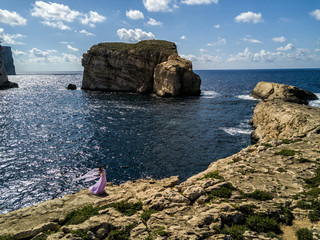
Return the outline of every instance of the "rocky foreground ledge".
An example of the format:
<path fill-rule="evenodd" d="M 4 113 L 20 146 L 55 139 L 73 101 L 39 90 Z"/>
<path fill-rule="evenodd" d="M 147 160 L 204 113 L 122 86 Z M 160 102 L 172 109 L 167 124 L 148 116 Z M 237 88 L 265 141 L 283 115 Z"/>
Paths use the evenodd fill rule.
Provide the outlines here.
<path fill-rule="evenodd" d="M 204 171 L 179 184 L 176 176 L 162 180 L 142 179 L 127 182 L 118 186 L 110 184 L 106 188 L 106 196 L 94 196 L 86 189 L 74 194 L 15 211 L 0 216 L 0 239 L 139 239 L 143 240 L 148 239 L 244 239 L 248 240 L 259 239 L 283 239 L 288 240 L 297 239 L 296 234 L 302 239 L 320 239 L 320 202 L 319 198 L 320 170 L 320 109 L 294 103 L 289 103 L 279 100 L 263 100 L 256 107 L 252 121 L 259 137 L 256 143 L 231 156 L 214 162 Z"/>

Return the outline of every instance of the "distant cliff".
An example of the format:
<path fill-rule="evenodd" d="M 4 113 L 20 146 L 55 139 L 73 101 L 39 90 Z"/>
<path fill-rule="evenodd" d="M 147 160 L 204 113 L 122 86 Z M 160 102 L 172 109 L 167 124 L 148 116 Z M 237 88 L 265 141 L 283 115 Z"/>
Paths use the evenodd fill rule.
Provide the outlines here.
<path fill-rule="evenodd" d="M 15 67 L 14 65 L 14 61 L 12 55 L 11 47 L 7 46 L 2 46 L 2 52 L 4 63 L 4 67 L 7 74 L 8 75 L 16 75 Z"/>
<path fill-rule="evenodd" d="M 192 62 L 178 57 L 176 46 L 173 42 L 158 40 L 146 40 L 135 44 L 119 43 L 121 42 L 111 43 L 102 43 L 93 46 L 83 55 L 82 64 L 84 67 L 82 89 L 93 90 L 98 90 L 118 92 L 132 92 L 148 94 L 155 93 L 159 96 L 166 97 L 185 95 L 199 95 L 201 80 L 199 76 L 192 71 Z"/>
<path fill-rule="evenodd" d="M 0 89 L 13 88 L 18 87 L 18 84 L 10 82 L 8 79 L 5 69 L 5 65 L 3 56 L 2 52 L 2 48 L 3 48 L 0 44 Z"/>

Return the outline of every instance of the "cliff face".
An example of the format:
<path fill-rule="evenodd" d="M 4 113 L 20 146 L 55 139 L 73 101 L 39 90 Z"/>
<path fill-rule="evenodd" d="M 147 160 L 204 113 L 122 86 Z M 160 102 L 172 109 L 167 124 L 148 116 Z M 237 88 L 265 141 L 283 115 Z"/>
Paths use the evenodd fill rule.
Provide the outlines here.
<path fill-rule="evenodd" d="M 107 194 L 102 196 L 94 196 L 86 189 L 74 194 L 42 203 L 38 205 L 22 209 L 0 216 L 0 238 L 12 239 L 4 236 L 10 236 L 14 239 L 30 239 L 34 237 L 51 240 L 66 239 L 116 239 L 120 236 L 126 236 L 126 239 L 175 239 L 184 240 L 217 239 L 271 240 L 275 239 L 296 240 L 296 232 L 299 228 L 306 227 L 313 231 L 315 236 L 320 234 L 319 198 L 320 134 L 320 118 L 319 109 L 303 105 L 276 100 L 260 102 L 255 110 L 254 119 L 258 111 L 263 113 L 267 121 L 255 121 L 256 127 L 263 124 L 265 133 L 274 131 L 273 122 L 283 122 L 282 118 L 291 119 L 293 115 L 298 114 L 303 123 L 306 118 L 306 125 L 311 124 L 311 129 L 304 125 L 296 124 L 296 120 L 287 122 L 287 128 L 277 127 L 278 135 L 270 135 L 270 141 L 259 142 L 242 150 L 238 153 L 226 158 L 215 161 L 204 171 L 179 184 L 177 176 L 161 180 L 141 179 L 127 182 L 118 186 L 110 184 L 105 188 Z M 65 218 L 69 212 L 80 209 L 84 217 L 84 210 L 89 208 L 88 217 L 77 223 L 67 224 Z M 140 208 L 132 204 L 140 202 Z M 279 108 L 279 114 L 272 113 Z M 126 207 L 130 208 L 131 212 L 126 211 Z M 318 121 L 318 126 L 312 123 Z M 303 133 L 296 135 L 297 131 Z"/>
<path fill-rule="evenodd" d="M 146 40 L 136 44 L 116 43 L 102 43 L 93 46 L 83 55 L 82 64 L 84 67 L 83 79 L 82 84 L 82 89 L 93 90 L 99 90 L 119 92 L 134 92 L 147 94 L 154 92 L 154 73 L 157 65 L 168 60 L 169 56 L 177 56 L 177 50 L 175 44 L 171 42 L 156 40 Z M 176 91 L 181 95 L 185 92 L 181 89 L 173 88 L 171 91 L 159 96 L 177 96 Z M 175 80 L 179 82 L 181 86 L 181 77 Z M 199 96 L 200 93 L 200 83 L 197 90 Z"/>
<path fill-rule="evenodd" d="M 0 89 L 13 88 L 19 87 L 18 86 L 18 84 L 8 81 L 8 78 L 5 69 L 5 65 L 2 53 L 2 47 L 0 44 Z"/>
<path fill-rule="evenodd" d="M 11 47 L 7 46 L 3 46 L 2 48 L 2 52 L 4 63 L 4 67 L 7 74 L 8 75 L 16 75 L 15 69 L 14 62 L 12 55 Z"/>

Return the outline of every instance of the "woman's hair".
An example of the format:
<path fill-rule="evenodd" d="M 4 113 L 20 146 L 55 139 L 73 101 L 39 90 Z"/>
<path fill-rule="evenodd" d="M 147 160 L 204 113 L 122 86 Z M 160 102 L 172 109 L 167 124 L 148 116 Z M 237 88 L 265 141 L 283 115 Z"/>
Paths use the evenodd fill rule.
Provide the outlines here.
<path fill-rule="evenodd" d="M 103 166 L 99 166 L 99 171 L 103 171 Z"/>

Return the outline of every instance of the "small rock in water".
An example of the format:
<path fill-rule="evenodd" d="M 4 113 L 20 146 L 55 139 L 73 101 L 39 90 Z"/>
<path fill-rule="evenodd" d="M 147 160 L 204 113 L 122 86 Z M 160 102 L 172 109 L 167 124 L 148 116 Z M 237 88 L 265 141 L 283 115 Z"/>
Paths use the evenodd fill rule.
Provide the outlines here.
<path fill-rule="evenodd" d="M 69 84 L 67 88 L 67 89 L 72 90 L 76 90 L 77 88 L 75 84 Z"/>

